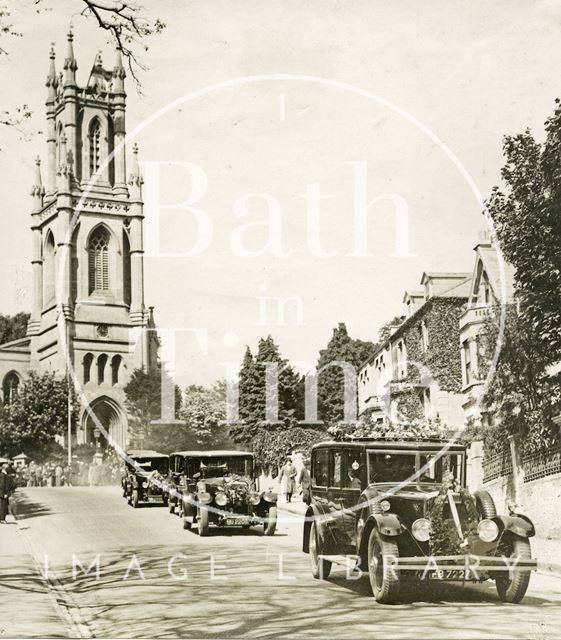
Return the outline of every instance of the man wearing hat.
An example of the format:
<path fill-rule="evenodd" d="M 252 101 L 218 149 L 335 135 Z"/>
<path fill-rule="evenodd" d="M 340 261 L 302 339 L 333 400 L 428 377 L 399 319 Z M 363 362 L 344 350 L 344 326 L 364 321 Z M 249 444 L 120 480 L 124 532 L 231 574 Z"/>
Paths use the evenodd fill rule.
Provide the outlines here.
<path fill-rule="evenodd" d="M 12 486 L 12 481 L 8 474 L 8 464 L 4 463 L 0 471 L 0 523 L 6 523 L 6 515 L 8 514 L 9 496 Z"/>

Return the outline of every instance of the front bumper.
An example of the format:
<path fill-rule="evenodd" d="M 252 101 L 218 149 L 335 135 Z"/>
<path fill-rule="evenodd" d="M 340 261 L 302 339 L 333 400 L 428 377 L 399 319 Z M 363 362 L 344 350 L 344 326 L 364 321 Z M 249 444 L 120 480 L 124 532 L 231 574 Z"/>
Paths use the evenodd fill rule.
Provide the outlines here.
<path fill-rule="evenodd" d="M 469 580 L 481 580 L 505 572 L 513 573 L 519 570 L 531 571 L 537 569 L 537 560 L 500 556 L 484 556 L 472 554 L 463 555 L 401 557 L 397 558 L 390 556 L 385 559 L 389 567 L 401 571 L 413 571 L 422 579 L 456 580 L 460 581 Z"/>

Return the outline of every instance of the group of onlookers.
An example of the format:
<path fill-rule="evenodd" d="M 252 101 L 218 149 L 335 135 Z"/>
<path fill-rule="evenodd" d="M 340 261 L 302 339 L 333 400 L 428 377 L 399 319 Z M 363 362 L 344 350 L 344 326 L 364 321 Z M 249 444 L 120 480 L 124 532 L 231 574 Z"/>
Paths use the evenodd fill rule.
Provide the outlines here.
<path fill-rule="evenodd" d="M 291 453 L 288 452 L 284 463 L 280 470 L 279 480 L 280 484 L 280 492 L 284 495 L 286 503 L 290 503 L 294 494 L 299 490 L 301 492 L 303 502 L 309 503 L 309 492 L 311 483 L 309 469 L 309 460 L 304 460 L 303 466 L 299 472 L 293 462 Z"/>

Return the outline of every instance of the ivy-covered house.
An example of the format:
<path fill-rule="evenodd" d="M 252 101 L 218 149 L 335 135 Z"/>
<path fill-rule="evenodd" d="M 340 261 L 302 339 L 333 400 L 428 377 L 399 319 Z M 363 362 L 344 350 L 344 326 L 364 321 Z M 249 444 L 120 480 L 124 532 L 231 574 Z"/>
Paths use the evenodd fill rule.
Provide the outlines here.
<path fill-rule="evenodd" d="M 471 273 L 424 273 L 421 280 L 422 290 L 404 293 L 405 318 L 401 324 L 393 329 L 389 336 L 360 369 L 358 377 L 358 393 L 359 415 L 376 421 L 395 420 L 409 421 L 423 418 L 438 419 L 451 426 L 458 426 L 463 423 L 462 402 L 462 364 L 459 346 L 459 320 L 464 311 L 471 285 Z"/>
<path fill-rule="evenodd" d="M 489 366 L 482 354 L 481 333 L 487 319 L 503 301 L 507 304 L 512 303 L 514 298 L 514 279 L 512 266 L 505 262 L 501 262 L 500 257 L 488 238 L 474 246 L 475 262 L 467 306 L 460 318 L 460 341 L 462 372 L 462 406 L 467 419 L 473 419 L 477 421 L 481 420 L 481 409 L 480 405 L 484 382 L 488 372 Z"/>

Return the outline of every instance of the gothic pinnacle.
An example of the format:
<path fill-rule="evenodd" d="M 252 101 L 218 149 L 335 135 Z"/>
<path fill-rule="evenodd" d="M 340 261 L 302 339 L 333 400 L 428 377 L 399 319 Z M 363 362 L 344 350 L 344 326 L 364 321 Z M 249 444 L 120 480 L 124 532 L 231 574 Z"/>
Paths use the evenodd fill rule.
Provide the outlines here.
<path fill-rule="evenodd" d="M 31 190 L 31 195 L 39 200 L 38 204 L 42 207 L 42 199 L 45 194 L 45 189 L 43 185 L 42 180 L 40 168 L 41 161 L 39 156 L 37 156 L 35 162 L 35 176 L 34 183 Z"/>
<path fill-rule="evenodd" d="M 58 83 L 55 65 L 55 56 L 54 43 L 51 43 L 51 48 L 49 53 L 50 63 L 49 71 L 47 77 L 46 81 L 46 85 L 49 89 L 49 94 L 54 96 Z"/>
<path fill-rule="evenodd" d="M 74 81 L 75 77 L 75 72 L 78 67 L 77 62 L 74 55 L 73 44 L 73 38 L 74 38 L 72 30 L 70 29 L 67 35 L 67 39 L 68 43 L 67 48 L 67 54 L 64 63 L 64 70 L 66 71 L 67 79 Z"/>

